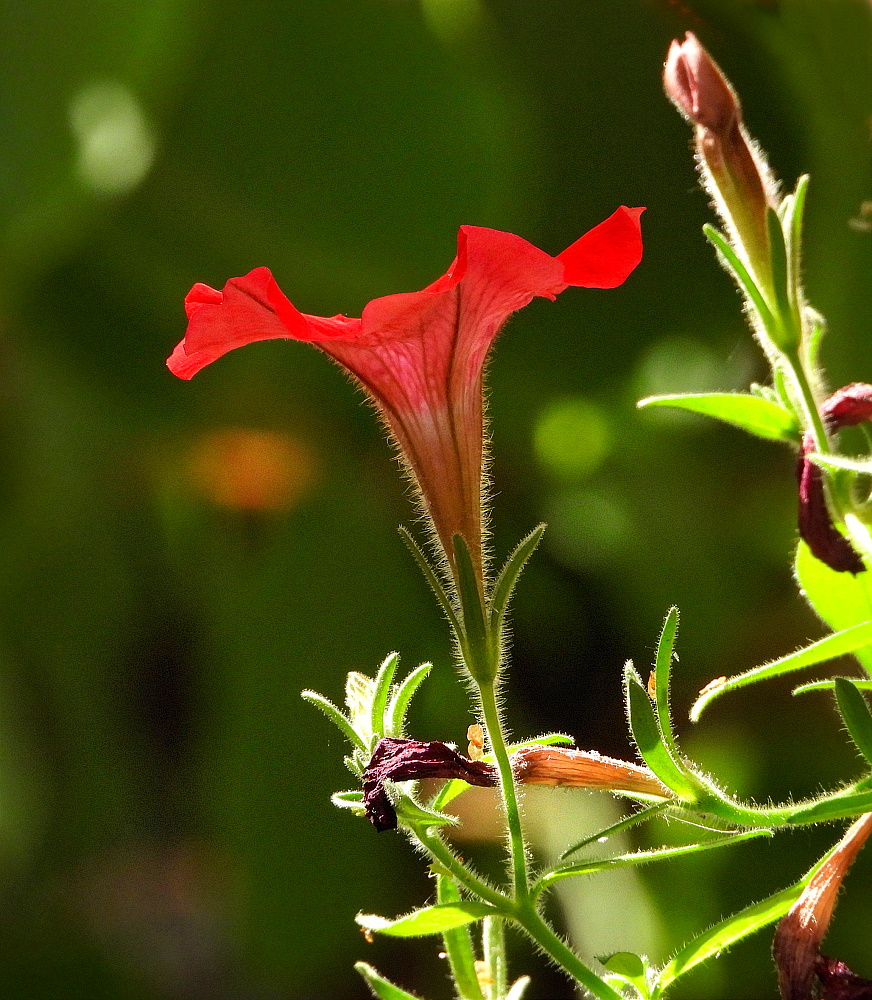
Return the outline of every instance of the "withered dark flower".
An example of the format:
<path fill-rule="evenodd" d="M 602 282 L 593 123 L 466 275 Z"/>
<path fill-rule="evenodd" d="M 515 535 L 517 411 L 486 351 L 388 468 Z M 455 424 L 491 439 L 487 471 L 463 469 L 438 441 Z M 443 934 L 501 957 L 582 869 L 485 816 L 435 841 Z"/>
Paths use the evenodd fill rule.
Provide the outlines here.
<path fill-rule="evenodd" d="M 854 574 L 864 571 L 866 567 L 848 539 L 839 532 L 833 523 L 827 504 L 823 471 L 808 459 L 808 455 L 816 449 L 813 435 L 807 433 L 803 440 L 801 453 L 797 467 L 797 477 L 799 485 L 799 532 L 815 557 L 838 572 L 850 572 Z M 858 425 L 872 417 L 872 385 L 854 383 L 837 391 L 821 405 L 820 411 L 828 431 L 833 433 L 845 427 Z"/>
<path fill-rule="evenodd" d="M 844 962 L 821 955 L 815 966 L 815 973 L 822 987 L 821 1000 L 872 1000 L 872 980 L 862 978 L 854 974 Z"/>
<path fill-rule="evenodd" d="M 397 815 L 384 787 L 384 782 L 436 778 L 459 778 L 470 784 L 486 787 L 496 786 L 497 776 L 493 765 L 482 761 L 469 760 L 440 741 L 423 742 L 409 739 L 381 738 L 363 775 L 364 802 L 367 817 L 379 832 L 397 827 Z"/>

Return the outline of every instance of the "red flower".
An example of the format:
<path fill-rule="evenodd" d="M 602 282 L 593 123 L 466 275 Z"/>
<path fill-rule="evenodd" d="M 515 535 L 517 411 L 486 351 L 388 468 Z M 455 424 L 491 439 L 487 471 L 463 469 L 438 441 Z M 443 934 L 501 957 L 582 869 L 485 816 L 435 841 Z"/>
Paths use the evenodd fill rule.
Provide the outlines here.
<path fill-rule="evenodd" d="M 266 267 L 227 282 L 222 292 L 197 283 L 185 299 L 189 329 L 167 363 L 174 373 L 185 380 L 232 349 L 254 341 L 285 338 L 311 342 L 340 363 L 373 398 L 413 472 L 447 557 L 453 563 L 453 535 L 463 535 L 479 571 L 482 564 L 481 490 L 483 435 L 482 373 L 488 351 L 508 316 L 538 296 L 553 299 L 570 285 L 607 289 L 621 284 L 641 260 L 642 248 L 639 218 L 644 209 L 623 207 L 554 258 L 515 235 L 469 225 L 460 228 L 457 257 L 447 273 L 422 291 L 378 297 L 365 306 L 361 319 L 302 315 L 284 295 Z"/>

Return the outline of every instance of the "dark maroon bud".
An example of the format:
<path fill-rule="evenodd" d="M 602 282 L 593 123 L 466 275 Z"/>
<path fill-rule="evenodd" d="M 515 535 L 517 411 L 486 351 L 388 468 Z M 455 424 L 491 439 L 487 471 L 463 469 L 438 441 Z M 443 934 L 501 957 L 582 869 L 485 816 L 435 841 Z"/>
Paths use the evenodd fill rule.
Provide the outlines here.
<path fill-rule="evenodd" d="M 828 430 L 836 431 L 843 427 L 854 426 L 872 417 L 872 385 L 855 383 L 838 390 L 821 405 L 821 414 L 827 424 Z"/>
<path fill-rule="evenodd" d="M 497 785 L 494 766 L 483 761 L 470 760 L 438 741 L 424 742 L 407 739 L 382 738 L 377 744 L 363 776 L 363 791 L 367 817 L 379 832 L 397 827 L 397 814 L 384 788 L 384 782 L 436 778 L 458 778 L 474 785 L 489 787 Z"/>
<path fill-rule="evenodd" d="M 815 965 L 815 973 L 822 987 L 821 1000 L 872 1000 L 872 980 L 862 978 L 856 975 L 841 961 L 824 956 L 820 956 Z"/>
<path fill-rule="evenodd" d="M 865 566 L 847 538 L 839 532 L 832 521 L 827 504 L 822 470 L 808 459 L 807 455 L 815 450 L 814 440 L 811 434 L 806 434 L 803 440 L 802 451 L 797 466 L 797 475 L 799 490 L 798 526 L 800 535 L 816 558 L 838 572 L 849 572 L 855 575 L 865 570 Z"/>

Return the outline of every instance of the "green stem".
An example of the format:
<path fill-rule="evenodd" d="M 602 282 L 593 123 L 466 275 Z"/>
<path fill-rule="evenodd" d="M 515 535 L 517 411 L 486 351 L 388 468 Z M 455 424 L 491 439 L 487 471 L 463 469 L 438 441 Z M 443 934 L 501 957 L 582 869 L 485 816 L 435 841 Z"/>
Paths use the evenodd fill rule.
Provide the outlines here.
<path fill-rule="evenodd" d="M 807 376 L 798 353 L 784 354 L 790 366 L 794 381 L 799 392 L 807 427 L 811 430 L 815 440 L 815 450 L 821 454 L 828 454 L 830 450 L 829 439 Z"/>
<path fill-rule="evenodd" d="M 460 884 L 484 901 L 506 912 L 511 901 L 504 895 L 477 877 L 444 843 L 439 837 L 431 834 L 429 828 L 420 827 L 414 831 L 418 841 L 437 862 L 454 876 Z"/>
<path fill-rule="evenodd" d="M 501 792 L 506 816 L 514 889 L 514 899 L 523 905 L 529 898 L 529 875 L 516 786 L 497 704 L 494 681 L 479 684 L 479 694 L 486 731 L 499 772 Z"/>
<path fill-rule="evenodd" d="M 550 927 L 532 906 L 528 906 L 515 915 L 516 921 L 541 948 L 551 958 L 579 983 L 600 1000 L 624 1000 L 620 995 L 589 968 L 583 962 Z"/>

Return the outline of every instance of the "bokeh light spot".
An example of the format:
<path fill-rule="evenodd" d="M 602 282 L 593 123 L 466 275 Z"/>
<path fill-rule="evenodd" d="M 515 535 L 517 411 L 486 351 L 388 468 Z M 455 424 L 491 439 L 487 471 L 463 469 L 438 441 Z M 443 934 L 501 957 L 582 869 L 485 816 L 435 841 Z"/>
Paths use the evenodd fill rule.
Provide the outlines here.
<path fill-rule="evenodd" d="M 579 397 L 574 397 L 552 403 L 540 416 L 534 429 L 534 448 L 538 459 L 547 470 L 562 479 L 577 480 L 590 474 L 598 468 L 611 450 L 612 436 L 608 418 L 602 408 L 592 401 Z"/>
<path fill-rule="evenodd" d="M 598 568 L 623 554 L 633 543 L 635 534 L 632 519 L 628 510 L 618 499 L 603 492 L 585 488 L 562 490 L 551 497 L 544 513 L 549 529 L 546 535 L 546 543 L 563 561 L 584 569 Z"/>
<path fill-rule="evenodd" d="M 426 22 L 435 35 L 446 43 L 457 43 L 472 35 L 481 24 L 483 16 L 480 0 L 421 0 L 422 9 Z"/>
<path fill-rule="evenodd" d="M 282 511 L 294 506 L 307 491 L 313 479 L 314 463 L 312 453 L 305 444 L 287 433 L 251 429 L 229 428 L 207 433 L 196 439 L 189 453 L 187 466 L 189 477 L 195 492 L 216 506 L 254 512 Z"/>
<path fill-rule="evenodd" d="M 146 176 L 154 161 L 155 147 L 153 135 L 138 101 L 128 88 L 118 82 L 101 82 L 84 87 L 74 96 L 69 109 L 70 124 L 78 143 L 77 169 L 81 182 L 95 193 L 105 195 L 123 194 L 135 188 Z"/>

